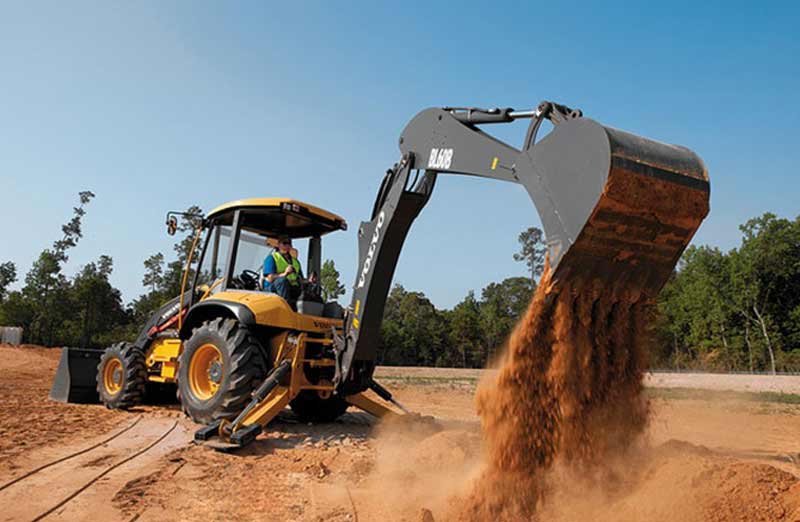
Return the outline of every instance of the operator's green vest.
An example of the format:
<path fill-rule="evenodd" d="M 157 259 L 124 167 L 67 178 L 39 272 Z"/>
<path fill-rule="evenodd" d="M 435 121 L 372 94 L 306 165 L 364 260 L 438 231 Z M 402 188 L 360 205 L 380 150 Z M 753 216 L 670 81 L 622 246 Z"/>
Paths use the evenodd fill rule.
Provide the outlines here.
<path fill-rule="evenodd" d="M 298 278 L 301 271 L 300 263 L 296 258 L 292 257 L 292 265 L 294 268 L 294 272 L 285 276 L 291 285 L 299 285 Z M 276 273 L 282 273 L 289 265 L 289 264 L 281 253 L 275 250 L 272 255 L 276 265 Z"/>

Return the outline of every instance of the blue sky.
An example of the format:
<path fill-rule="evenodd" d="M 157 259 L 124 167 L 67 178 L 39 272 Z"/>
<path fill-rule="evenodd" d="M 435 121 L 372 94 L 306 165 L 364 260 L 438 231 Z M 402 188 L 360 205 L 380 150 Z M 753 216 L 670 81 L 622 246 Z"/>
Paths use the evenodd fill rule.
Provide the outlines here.
<path fill-rule="evenodd" d="M 383 172 L 398 159 L 397 137 L 407 121 L 423 107 L 451 105 L 532 107 L 548 98 L 576 107 L 604 124 L 694 149 L 706 162 L 712 181 L 712 211 L 695 240 L 728 249 L 738 244 L 738 223 L 767 211 L 794 218 L 799 213 L 797 153 L 800 134 L 800 3 L 676 2 L 603 5 L 552 1 L 507 3 L 359 2 L 52 2 L 0 3 L 0 221 L 3 233 L 0 261 L 13 260 L 23 276 L 38 253 L 53 242 L 82 189 L 96 192 L 84 223 L 85 237 L 72 254 L 67 273 L 105 253 L 115 260 L 113 280 L 128 301 L 142 293 L 143 259 L 158 250 L 171 255 L 171 239 L 164 233 L 163 214 L 197 203 L 206 211 L 227 200 L 257 196 L 293 196 L 342 214 L 351 224 L 350 231 L 327 237 L 324 256 L 334 258 L 348 288 L 355 275 L 357 223 L 369 216 Z M 540 221 L 523 187 L 467 177 L 441 177 L 431 200 L 411 230 L 394 281 L 425 292 L 438 307 L 451 307 L 469 291 L 526 271 L 511 258 L 519 231 Z M 517 147 L 524 137 L 524 124 L 491 129 Z"/>

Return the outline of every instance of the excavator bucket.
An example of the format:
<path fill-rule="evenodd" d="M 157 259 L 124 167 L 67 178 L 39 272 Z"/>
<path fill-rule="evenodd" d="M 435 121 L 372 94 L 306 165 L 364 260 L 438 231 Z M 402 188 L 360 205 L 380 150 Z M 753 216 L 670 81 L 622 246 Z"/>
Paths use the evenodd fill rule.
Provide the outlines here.
<path fill-rule="evenodd" d="M 571 292 L 602 294 L 613 302 L 626 301 L 632 303 L 652 300 L 662 288 L 709 209 L 709 184 L 707 170 L 698 156 L 687 148 L 658 142 L 604 126 L 563 105 L 545 101 L 534 110 L 463 108 L 431 108 L 421 111 L 405 126 L 398 141 L 402 159 L 386 173 L 376 199 L 371 219 L 359 226 L 359 265 L 344 337 L 336 343 L 343 354 L 337 376 L 353 375 L 353 383 L 339 384 L 339 389 L 352 393 L 366 389 L 373 371 L 385 302 L 402 245 L 411 225 L 431 195 L 439 174 L 462 174 L 522 184 L 531 197 L 543 224 L 548 250 L 550 289 L 569 288 Z M 531 118 L 522 149 L 515 148 L 487 132 L 490 126 Z M 537 142 L 536 135 L 544 118 L 554 124 L 551 132 Z"/>
<path fill-rule="evenodd" d="M 664 144 L 601 125 L 591 119 L 577 118 L 556 125 L 550 134 L 520 154 L 516 174 L 533 199 L 542 220 L 549 249 L 549 260 L 554 286 L 560 281 L 581 282 L 582 288 L 588 291 L 596 284 L 598 291 L 613 283 L 614 292 L 625 293 L 613 297 L 631 302 L 654 297 L 662 288 L 709 209 L 709 183 L 706 169 L 700 158 L 687 148 Z"/>
<path fill-rule="evenodd" d="M 63 347 L 60 360 L 51 388 L 49 396 L 51 400 L 62 402 L 77 403 L 100 403 L 96 387 L 96 378 L 97 370 L 103 350 Z"/>

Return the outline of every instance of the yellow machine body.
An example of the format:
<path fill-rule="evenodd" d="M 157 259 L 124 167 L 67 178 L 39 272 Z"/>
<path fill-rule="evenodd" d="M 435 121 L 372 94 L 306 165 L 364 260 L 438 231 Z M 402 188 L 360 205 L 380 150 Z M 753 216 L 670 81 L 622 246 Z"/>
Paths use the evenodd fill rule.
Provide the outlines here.
<path fill-rule="evenodd" d="M 166 383 L 170 383 L 175 382 L 178 366 L 178 360 L 182 347 L 182 343 L 180 339 L 176 338 L 157 338 L 150 346 L 146 354 L 146 366 L 148 370 L 148 380 L 153 382 Z"/>
<path fill-rule="evenodd" d="M 341 331 L 343 324 L 343 320 L 312 316 L 295 312 L 283 299 L 274 294 L 260 294 L 230 290 L 214 295 L 215 301 L 223 301 L 245 305 L 254 314 L 257 324 L 286 330 L 283 336 L 274 337 L 273 345 L 285 339 L 289 331 L 301 332 L 326 336 L 329 345 L 332 328 Z M 176 337 L 161 337 L 155 339 L 150 345 L 146 353 L 146 364 L 148 371 L 148 380 L 152 382 L 165 383 L 175 382 L 178 369 L 178 360 L 182 350 L 182 340 Z M 276 358 L 279 346 L 271 346 L 272 355 Z"/>

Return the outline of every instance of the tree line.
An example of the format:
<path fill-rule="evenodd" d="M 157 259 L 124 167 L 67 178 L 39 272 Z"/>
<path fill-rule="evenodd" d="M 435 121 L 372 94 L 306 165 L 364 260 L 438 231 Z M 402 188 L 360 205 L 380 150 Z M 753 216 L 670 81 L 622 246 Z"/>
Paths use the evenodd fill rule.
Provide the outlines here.
<path fill-rule="evenodd" d="M 739 227 L 742 236 L 739 246 L 727 252 L 708 246 L 692 246 L 686 250 L 676 271 L 659 296 L 654 333 L 653 363 L 659 367 L 696 368 L 726 371 L 793 371 L 800 372 L 800 217 L 790 220 L 766 213 L 748 221 Z"/>
<path fill-rule="evenodd" d="M 162 253 L 154 254 L 144 261 L 145 273 L 142 283 L 147 291 L 129 303 L 124 303 L 121 292 L 111 284 L 110 277 L 113 271 L 113 259 L 107 255 L 100 255 L 97 260 L 80 267 L 75 275 L 68 277 L 63 273 L 71 250 L 76 247 L 83 236 L 83 223 L 89 204 L 95 196 L 90 190 L 78 193 L 78 205 L 74 207 L 71 219 L 61 227 L 62 236 L 41 252 L 24 278 L 20 290 L 9 291 L 9 287 L 18 280 L 17 267 L 11 262 L 0 263 L 0 325 L 23 327 L 23 342 L 47 346 L 76 346 L 102 348 L 120 340 L 133 339 L 153 311 L 180 292 L 183 270 L 193 243 L 192 222 L 185 218 L 178 228 L 184 234 L 174 246 L 175 257 L 166 264 Z M 196 214 L 201 211 L 198 207 L 189 207 L 187 214 Z"/>
<path fill-rule="evenodd" d="M 699 369 L 730 371 L 800 371 L 800 217 L 790 220 L 768 213 L 742 224 L 740 246 L 726 252 L 711 246 L 689 246 L 653 307 L 651 365 L 658 368 Z M 193 248 L 197 254 L 192 216 L 203 212 L 197 206 L 189 207 L 179 223 L 177 239 L 169 258 L 159 251 L 144 260 L 143 293 L 128 304 L 110 281 L 114 261 L 106 254 L 83 266 L 71 278 L 62 273 L 70 252 L 83 236 L 83 220 L 94 194 L 87 191 L 79 193 L 78 204 L 53 245 L 43 250 L 24 277 L 20 290 L 8 290 L 18 278 L 17 266 L 10 262 L 0 263 L 0 325 L 23 326 L 25 342 L 42 345 L 103 347 L 120 340 L 133 338 L 153 311 L 180 292 L 184 268 Z M 397 284 L 391 289 L 386 304 L 377 364 L 483 368 L 501 347 L 528 305 L 543 267 L 546 250 L 542 230 L 532 227 L 519 234 L 520 250 L 509 255 L 525 265 L 525 275 L 490 283 L 478 293 L 471 291 L 451 309 L 439 309 L 422 293 Z M 319 276 L 325 300 L 336 300 L 346 292 L 333 260 L 326 260 Z"/>

